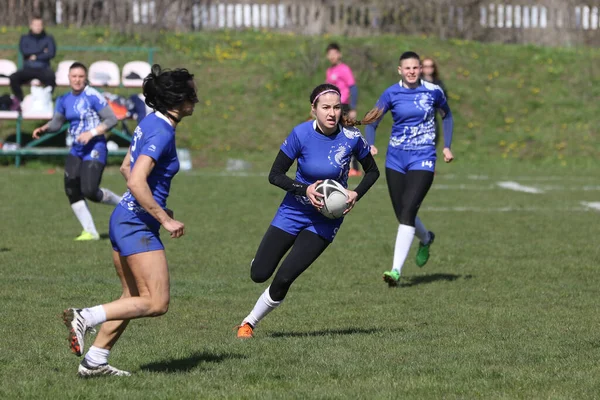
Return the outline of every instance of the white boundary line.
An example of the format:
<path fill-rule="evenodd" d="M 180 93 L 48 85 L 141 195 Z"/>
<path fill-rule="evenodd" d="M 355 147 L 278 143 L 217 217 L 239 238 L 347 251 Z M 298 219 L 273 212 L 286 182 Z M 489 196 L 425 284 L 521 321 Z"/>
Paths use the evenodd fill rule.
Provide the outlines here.
<path fill-rule="evenodd" d="M 513 181 L 502 181 L 497 183 L 498 186 L 504 189 L 533 194 L 540 194 L 544 193 L 544 191 L 535 187 L 522 185 L 517 182 Z"/>
<path fill-rule="evenodd" d="M 589 209 L 599 210 L 600 212 L 600 202 L 581 202 L 581 204 Z"/>
<path fill-rule="evenodd" d="M 595 203 L 597 207 L 565 207 L 561 208 L 543 207 L 468 207 L 423 207 L 418 211 L 433 212 L 461 212 L 484 213 L 502 213 L 525 212 L 529 213 L 546 212 L 550 212 L 554 213 L 561 212 L 591 212 L 600 211 L 600 203 Z"/>

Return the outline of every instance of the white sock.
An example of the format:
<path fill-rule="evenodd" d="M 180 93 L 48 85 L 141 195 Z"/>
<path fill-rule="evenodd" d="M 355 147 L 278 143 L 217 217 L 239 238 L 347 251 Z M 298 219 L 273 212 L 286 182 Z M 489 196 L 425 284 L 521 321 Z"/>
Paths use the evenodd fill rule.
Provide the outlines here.
<path fill-rule="evenodd" d="M 117 195 L 113 192 L 108 189 L 104 188 L 100 188 L 103 194 L 103 197 L 101 201 L 102 204 L 115 205 L 119 204 L 121 197 Z"/>
<path fill-rule="evenodd" d="M 259 298 L 250 314 L 243 320 L 242 324 L 248 323 L 254 327 L 258 324 L 258 322 L 264 318 L 267 314 L 280 305 L 282 301 L 275 301 L 271 299 L 269 292 L 270 287 L 268 287 Z"/>
<path fill-rule="evenodd" d="M 429 233 L 429 231 L 427 230 L 422 222 L 419 217 L 416 217 L 415 224 L 415 235 L 420 239 L 421 243 L 425 245 L 429 243 L 431 239 Z"/>
<path fill-rule="evenodd" d="M 85 231 L 94 235 L 98 235 L 92 216 L 85 200 L 80 200 L 70 205 L 80 223 Z"/>
<path fill-rule="evenodd" d="M 86 354 L 84 358 L 87 364 L 93 367 L 96 367 L 100 365 L 107 364 L 108 362 L 108 357 L 110 353 L 110 350 L 100 348 L 93 346 L 91 346 Z"/>
<path fill-rule="evenodd" d="M 102 323 L 106 321 L 106 314 L 101 304 L 97 306 L 83 309 L 81 312 L 81 314 L 90 326 L 95 326 Z"/>
<path fill-rule="evenodd" d="M 407 225 L 399 225 L 395 246 L 393 261 L 393 269 L 400 273 L 403 265 L 407 257 L 413 240 L 415 235 L 415 228 Z"/>

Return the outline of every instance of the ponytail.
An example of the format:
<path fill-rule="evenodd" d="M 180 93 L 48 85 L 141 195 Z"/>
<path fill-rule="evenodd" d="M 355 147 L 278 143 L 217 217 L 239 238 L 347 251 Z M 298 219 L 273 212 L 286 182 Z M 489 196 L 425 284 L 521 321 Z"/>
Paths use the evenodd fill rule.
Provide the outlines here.
<path fill-rule="evenodd" d="M 351 119 L 346 115 L 342 116 L 341 123 L 343 126 L 352 127 L 360 125 L 368 125 L 376 121 L 382 117 L 384 113 L 382 109 L 375 107 L 365 114 L 362 120 Z"/>

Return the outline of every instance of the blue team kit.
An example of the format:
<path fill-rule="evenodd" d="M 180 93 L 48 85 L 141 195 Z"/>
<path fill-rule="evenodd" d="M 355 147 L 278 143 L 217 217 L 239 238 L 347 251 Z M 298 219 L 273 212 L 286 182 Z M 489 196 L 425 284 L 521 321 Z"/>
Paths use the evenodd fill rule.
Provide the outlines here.
<path fill-rule="evenodd" d="M 145 117 L 135 129 L 130 149 L 132 170 L 139 156 L 144 155 L 152 158 L 156 163 L 147 179 L 148 184 L 154 199 L 162 208 L 166 208 L 166 201 L 169 194 L 172 179 L 179 170 L 179 162 L 176 151 L 175 130 L 166 117 L 158 112 L 154 112 Z M 164 248 L 159 236 L 160 223 L 143 208 L 128 190 L 111 216 L 109 232 L 111 242 L 114 250 L 119 252 L 122 257 L 138 253 L 156 250 L 163 250 Z"/>
<path fill-rule="evenodd" d="M 70 126 L 68 132 L 73 141 L 70 153 L 86 161 L 96 161 L 106 164 L 107 155 L 106 140 L 104 135 L 99 135 L 93 138 L 85 145 L 80 144 L 75 140 L 83 133 L 97 127 L 100 123 L 99 111 L 108 106 L 106 99 L 96 90 L 87 85 L 82 92 L 76 95 L 70 92 L 58 98 L 55 107 L 55 112 L 64 115 Z"/>
<path fill-rule="evenodd" d="M 410 170 L 424 170 L 435 171 L 436 155 L 435 142 L 436 138 L 435 119 L 435 113 L 437 109 L 446 107 L 447 103 L 443 90 L 438 86 L 423 80 L 420 86 L 414 89 L 403 88 L 402 82 L 393 85 L 386 89 L 377 102 L 377 107 L 381 108 L 384 113 L 391 111 L 394 123 L 393 124 L 386 157 L 386 167 L 405 174 Z M 374 133 L 380 121 L 367 126 L 367 137 L 374 137 Z"/>
<path fill-rule="evenodd" d="M 281 146 L 281 150 L 292 160 L 297 160 L 297 167 L 296 180 L 309 185 L 318 180 L 333 179 L 337 181 L 346 188 L 351 157 L 354 155 L 360 161 L 369 154 L 370 148 L 358 129 L 351 127 L 341 127 L 338 134 L 327 136 L 316 131 L 316 121 L 308 121 L 295 127 Z M 306 229 L 331 242 L 334 238 L 344 218 L 332 220 L 327 218 L 318 212 L 310 203 L 309 199 L 304 196 L 298 196 L 288 192 L 284 198 L 271 224 L 293 235 L 299 234 L 302 230 Z"/>

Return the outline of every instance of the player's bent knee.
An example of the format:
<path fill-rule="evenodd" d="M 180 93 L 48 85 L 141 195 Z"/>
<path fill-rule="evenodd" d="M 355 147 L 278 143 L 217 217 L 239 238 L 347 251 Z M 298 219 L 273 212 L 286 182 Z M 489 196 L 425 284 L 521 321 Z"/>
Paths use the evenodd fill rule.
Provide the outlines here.
<path fill-rule="evenodd" d="M 82 194 L 83 196 L 91 201 L 96 202 L 100 202 L 102 199 L 102 192 L 97 187 L 91 188 L 82 187 Z"/>
<path fill-rule="evenodd" d="M 278 262 L 276 261 L 263 260 L 263 259 L 259 257 L 252 260 L 251 265 L 251 273 L 250 271 L 251 279 L 256 283 L 262 283 L 268 280 L 277 266 Z"/>
<path fill-rule="evenodd" d="M 169 306 L 169 301 L 165 301 L 167 302 L 161 302 L 152 306 L 149 313 L 149 316 L 154 317 L 160 316 L 165 314 L 168 312 Z"/>
<path fill-rule="evenodd" d="M 71 204 L 75 203 L 83 199 L 83 195 L 82 197 L 81 191 L 78 185 L 77 180 L 73 179 L 65 179 L 64 186 L 65 193 L 69 200 Z"/>
<path fill-rule="evenodd" d="M 256 268 L 254 264 L 251 270 L 251 278 L 253 282 L 258 283 L 262 283 L 266 281 L 270 278 L 271 274 L 265 272 L 265 270 L 257 268 Z"/>

